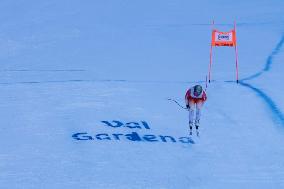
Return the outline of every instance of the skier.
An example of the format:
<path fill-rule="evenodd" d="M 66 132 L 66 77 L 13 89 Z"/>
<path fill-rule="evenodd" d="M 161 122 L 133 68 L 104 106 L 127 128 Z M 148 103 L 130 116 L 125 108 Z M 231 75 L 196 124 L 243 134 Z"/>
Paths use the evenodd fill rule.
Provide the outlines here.
<path fill-rule="evenodd" d="M 192 134 L 192 129 L 194 125 L 195 125 L 197 132 L 198 135 L 198 129 L 200 125 L 201 109 L 204 103 L 207 99 L 207 97 L 206 93 L 200 85 L 195 85 L 195 86 L 187 90 L 185 97 L 186 108 L 188 109 L 189 113 L 189 122 L 190 134 Z M 196 115 L 193 114 L 195 114 L 195 108 L 196 110 Z M 195 116 L 195 120 L 194 121 L 194 116 Z"/>

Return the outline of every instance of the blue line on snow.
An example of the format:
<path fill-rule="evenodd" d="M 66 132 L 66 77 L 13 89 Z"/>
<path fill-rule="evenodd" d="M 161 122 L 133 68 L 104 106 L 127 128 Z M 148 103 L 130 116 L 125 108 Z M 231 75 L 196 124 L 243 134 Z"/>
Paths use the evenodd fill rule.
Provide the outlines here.
<path fill-rule="evenodd" d="M 263 99 L 271 110 L 273 114 L 274 115 L 275 115 L 278 120 L 279 121 L 275 123 L 281 123 L 281 125 L 284 125 L 284 116 L 283 114 L 278 108 L 271 98 L 262 91 L 259 89 L 247 83 L 245 83 L 241 81 L 239 83 L 243 86 L 247 87 L 251 89 L 259 96 Z"/>
<path fill-rule="evenodd" d="M 284 115 L 276 105 L 271 98 L 262 91 L 259 89 L 249 84 L 244 82 L 245 81 L 250 80 L 256 78 L 260 76 L 265 72 L 269 71 L 271 68 L 272 63 L 273 65 L 273 60 L 274 56 L 278 54 L 283 46 L 284 44 L 284 34 L 283 34 L 281 39 L 274 49 L 268 57 L 266 61 L 265 67 L 259 72 L 249 77 L 242 79 L 239 83 L 243 86 L 247 87 L 254 91 L 260 97 L 264 100 L 272 112 L 277 118 L 280 121 L 276 123 L 279 123 L 284 126 Z"/>
<path fill-rule="evenodd" d="M 13 82 L 0 82 L 0 85 L 8 85 L 27 84 L 36 84 L 55 83 L 65 83 L 84 82 L 116 82 L 135 83 L 141 83 L 141 84 L 145 83 L 164 84 L 170 84 L 170 83 L 175 84 L 179 84 L 198 83 L 204 83 L 204 81 L 175 81 L 149 80 L 133 80 L 115 79 L 107 79 L 89 80 L 78 79 L 74 79 L 72 80 L 56 80 L 38 81 L 31 81 Z M 215 80 L 210 80 L 213 81 Z"/>
<path fill-rule="evenodd" d="M 242 81 L 249 80 L 253 79 L 260 76 L 261 75 L 265 72 L 269 71 L 271 68 L 271 64 L 272 66 L 274 56 L 278 54 L 279 53 L 281 49 L 284 44 L 284 34 L 283 34 L 281 39 L 272 52 L 268 57 L 266 61 L 265 67 L 259 72 L 253 75 L 246 78 L 242 79 Z"/>

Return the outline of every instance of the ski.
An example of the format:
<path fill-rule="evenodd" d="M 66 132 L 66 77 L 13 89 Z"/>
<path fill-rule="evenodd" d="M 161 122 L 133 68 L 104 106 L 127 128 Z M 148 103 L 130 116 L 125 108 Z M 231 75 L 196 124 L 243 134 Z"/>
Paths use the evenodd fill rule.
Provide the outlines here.
<path fill-rule="evenodd" d="M 195 132 L 197 137 L 200 137 L 199 126 L 197 125 L 195 125 Z M 191 126 L 189 126 L 189 135 L 192 136 L 193 134 L 193 127 Z"/>
<path fill-rule="evenodd" d="M 196 129 L 196 133 L 197 137 L 200 137 L 199 132 L 199 125 L 195 125 Z"/>

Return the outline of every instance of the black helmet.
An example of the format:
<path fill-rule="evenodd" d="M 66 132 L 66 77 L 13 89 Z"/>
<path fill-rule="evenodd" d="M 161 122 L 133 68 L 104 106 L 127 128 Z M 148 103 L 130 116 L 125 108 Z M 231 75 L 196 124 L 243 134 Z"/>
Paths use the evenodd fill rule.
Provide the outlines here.
<path fill-rule="evenodd" d="M 193 91 L 195 96 L 197 96 L 201 95 L 201 94 L 203 90 L 201 85 L 195 85 L 194 87 L 194 91 Z"/>

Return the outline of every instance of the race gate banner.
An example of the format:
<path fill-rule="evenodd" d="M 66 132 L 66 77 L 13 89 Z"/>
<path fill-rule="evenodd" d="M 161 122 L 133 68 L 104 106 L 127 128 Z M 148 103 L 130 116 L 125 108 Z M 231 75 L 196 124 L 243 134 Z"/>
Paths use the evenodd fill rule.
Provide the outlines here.
<path fill-rule="evenodd" d="M 218 30 L 214 28 L 214 21 L 213 19 L 212 26 L 212 33 L 210 49 L 210 58 L 208 76 L 208 80 L 210 84 L 211 78 L 211 73 L 212 61 L 213 51 L 213 47 L 220 46 L 234 47 L 235 51 L 235 55 L 236 73 L 236 81 L 238 84 L 238 57 L 236 33 L 236 22 L 234 22 L 234 28 L 227 32 L 223 32 Z M 206 77 L 206 88 L 207 86 L 207 75 Z"/>
<path fill-rule="evenodd" d="M 236 44 L 236 35 L 235 30 L 232 30 L 228 32 L 222 32 L 217 30 L 213 30 L 212 33 L 212 46 L 235 46 Z"/>

